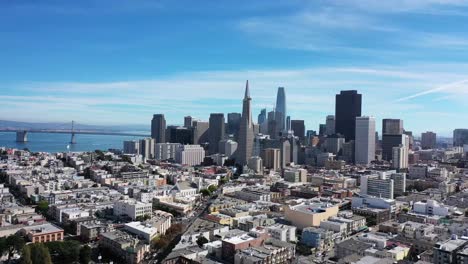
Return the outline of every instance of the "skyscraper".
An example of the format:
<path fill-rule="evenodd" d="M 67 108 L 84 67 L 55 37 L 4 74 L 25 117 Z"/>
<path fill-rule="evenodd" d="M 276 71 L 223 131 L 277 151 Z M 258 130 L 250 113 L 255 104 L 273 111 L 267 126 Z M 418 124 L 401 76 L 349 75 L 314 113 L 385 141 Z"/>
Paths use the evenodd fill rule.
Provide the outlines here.
<path fill-rule="evenodd" d="M 291 129 L 291 117 L 289 116 L 287 116 L 286 121 L 286 131 L 292 130 Z"/>
<path fill-rule="evenodd" d="M 305 127 L 304 120 L 291 120 L 291 130 L 294 131 L 294 135 L 298 137 L 302 141 L 304 140 L 305 132 Z"/>
<path fill-rule="evenodd" d="M 209 123 L 207 122 L 196 120 L 197 121 L 193 121 L 192 127 L 193 133 L 193 140 L 192 140 L 194 144 L 203 144 L 209 142 Z"/>
<path fill-rule="evenodd" d="M 358 164 L 368 165 L 372 161 L 375 159 L 375 119 L 372 117 L 357 117 L 356 120 L 355 146 L 355 163 Z"/>
<path fill-rule="evenodd" d="M 192 118 L 194 117 L 189 116 L 185 116 L 184 119 L 184 127 L 189 128 L 191 128 L 193 124 L 194 119 Z"/>
<path fill-rule="evenodd" d="M 468 129 L 455 129 L 453 133 L 453 145 L 456 146 L 463 146 L 466 144 L 468 144 Z"/>
<path fill-rule="evenodd" d="M 360 117 L 361 115 L 362 95 L 355 90 L 351 90 L 347 91 L 342 91 L 336 95 L 335 116 L 335 132 L 343 135 L 347 141 L 355 139 L 356 121 L 356 117 Z"/>
<path fill-rule="evenodd" d="M 399 119 L 383 119 L 382 122 L 382 134 L 385 135 L 399 135 L 403 134 L 403 120 Z"/>
<path fill-rule="evenodd" d="M 278 137 L 279 135 L 279 123 L 278 125 L 276 116 L 277 112 L 275 111 L 272 111 L 268 112 L 267 124 L 267 128 L 268 134 L 273 139 Z"/>
<path fill-rule="evenodd" d="M 267 113 L 265 108 L 263 109 L 261 109 L 261 111 L 259 115 L 258 114 L 258 118 L 257 122 L 260 126 L 261 125 L 265 122 L 267 121 Z"/>
<path fill-rule="evenodd" d="M 278 90 L 277 94 L 276 107 L 277 120 L 279 121 L 278 125 L 279 131 L 284 131 L 286 128 L 286 118 L 287 114 L 286 109 L 286 98 L 285 91 L 284 87 L 279 87 Z"/>
<path fill-rule="evenodd" d="M 163 143 L 166 141 L 166 137 L 165 133 L 166 129 L 166 122 L 165 118 L 163 114 L 154 114 L 153 117 L 151 124 L 151 137 L 155 139 L 156 143 Z"/>
<path fill-rule="evenodd" d="M 427 131 L 429 132 L 422 133 L 421 140 L 421 145 L 423 149 L 432 149 L 436 147 L 436 133 Z"/>
<path fill-rule="evenodd" d="M 382 159 L 388 161 L 392 160 L 393 152 L 393 148 L 402 145 L 404 145 L 404 141 L 405 137 L 403 135 L 403 120 L 399 119 L 383 119 L 382 124 Z"/>
<path fill-rule="evenodd" d="M 242 119 L 240 124 L 237 155 L 237 163 L 242 165 L 246 165 L 249 159 L 252 155 L 253 148 L 254 132 L 253 124 L 252 119 L 251 102 L 251 98 L 250 96 L 248 80 L 247 79 L 245 91 L 245 95 L 243 101 Z"/>
<path fill-rule="evenodd" d="M 240 127 L 241 118 L 241 114 L 239 113 L 228 113 L 227 118 L 228 119 L 227 126 L 227 133 L 235 135 L 237 137 L 238 132 Z"/>
<path fill-rule="evenodd" d="M 209 148 L 210 150 L 210 154 L 213 154 L 218 153 L 218 144 L 220 140 L 224 139 L 225 135 L 225 121 L 224 114 L 222 113 L 212 113 L 211 115 L 210 113 L 209 124 L 209 140 L 210 144 Z"/>
<path fill-rule="evenodd" d="M 335 134 L 335 116 L 333 115 L 328 115 L 326 118 L 326 129 L 325 134 L 328 135 L 326 136 Z"/>

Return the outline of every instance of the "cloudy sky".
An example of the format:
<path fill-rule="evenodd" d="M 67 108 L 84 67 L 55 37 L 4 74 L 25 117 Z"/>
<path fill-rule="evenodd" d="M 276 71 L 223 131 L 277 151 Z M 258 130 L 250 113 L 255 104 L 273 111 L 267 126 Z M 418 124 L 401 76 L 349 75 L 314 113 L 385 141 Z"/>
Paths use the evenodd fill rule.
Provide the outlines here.
<path fill-rule="evenodd" d="M 293 119 L 304 119 L 308 129 L 318 129 L 318 124 L 324 122 L 326 115 L 334 113 L 334 95 L 341 90 L 357 90 L 363 94 L 363 114 L 374 116 L 380 124 L 382 118 L 403 118 L 407 129 L 417 133 L 431 129 L 442 135 L 451 135 L 453 128 L 468 127 L 468 7 L 468 0 L 352 0 L 278 1 L 264 0 L 236 1 L 184 1 L 130 0 L 30 1 L 0 1 L 0 119 L 22 121 L 49 122 L 66 122 L 70 120 L 88 124 L 149 124 L 153 113 L 165 113 L 169 123 L 182 124 L 185 114 L 206 120 L 211 112 L 240 112 L 245 80 L 249 79 L 255 119 L 261 108 L 271 109 L 274 105 L 277 87 L 283 85 L 286 89 L 288 111 Z"/>

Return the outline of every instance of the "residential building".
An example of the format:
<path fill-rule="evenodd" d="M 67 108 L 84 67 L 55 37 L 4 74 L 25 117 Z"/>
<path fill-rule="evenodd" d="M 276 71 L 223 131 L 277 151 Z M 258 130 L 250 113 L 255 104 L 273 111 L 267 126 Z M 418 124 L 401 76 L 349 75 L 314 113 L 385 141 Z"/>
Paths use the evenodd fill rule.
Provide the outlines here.
<path fill-rule="evenodd" d="M 135 200 L 131 199 L 128 199 L 124 200 L 119 200 L 114 203 L 113 212 L 114 210 L 114 215 L 119 216 L 127 216 L 131 218 L 132 220 L 136 220 L 138 216 L 139 217 L 150 216 L 152 215 L 152 203 L 147 203 L 139 202 Z"/>
<path fill-rule="evenodd" d="M 290 221 L 293 225 L 301 229 L 312 226 L 317 227 L 320 225 L 320 222 L 329 219 L 330 217 L 337 216 L 339 208 L 339 206 L 325 203 L 317 202 L 308 202 L 295 205 L 286 205 L 283 207 L 286 220 Z"/>
<path fill-rule="evenodd" d="M 176 162 L 180 164 L 191 166 L 193 166 L 200 165 L 203 161 L 205 157 L 205 150 L 199 145 L 183 145 L 178 148 L 178 149 L 176 153 Z"/>

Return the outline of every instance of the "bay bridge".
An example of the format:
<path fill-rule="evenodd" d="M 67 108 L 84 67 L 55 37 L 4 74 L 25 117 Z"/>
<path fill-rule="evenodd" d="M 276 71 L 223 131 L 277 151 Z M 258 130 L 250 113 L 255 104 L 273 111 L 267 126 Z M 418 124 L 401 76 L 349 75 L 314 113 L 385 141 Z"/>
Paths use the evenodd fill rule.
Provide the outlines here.
<path fill-rule="evenodd" d="M 149 137 L 151 135 L 142 133 L 120 132 L 116 131 L 96 130 L 89 129 L 83 130 L 85 129 L 75 129 L 74 124 L 74 120 L 71 123 L 71 129 L 22 129 L 18 128 L 10 129 L 7 128 L 3 129 L 0 128 L 0 132 L 16 132 L 16 141 L 24 143 L 28 141 L 28 133 L 50 133 L 69 134 L 71 135 L 70 144 L 76 144 L 76 134 L 99 135 L 124 136 Z"/>

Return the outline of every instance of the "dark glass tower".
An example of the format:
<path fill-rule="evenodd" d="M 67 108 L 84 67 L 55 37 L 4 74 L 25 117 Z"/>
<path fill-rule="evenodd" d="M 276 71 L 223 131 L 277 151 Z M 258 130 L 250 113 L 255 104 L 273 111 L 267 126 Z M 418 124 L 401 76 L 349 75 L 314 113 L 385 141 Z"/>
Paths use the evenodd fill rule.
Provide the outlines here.
<path fill-rule="evenodd" d="M 355 90 L 350 90 L 348 91 L 342 91 L 336 95 L 335 116 L 335 132 L 343 135 L 347 141 L 355 139 L 356 117 L 361 117 L 362 95 Z"/>
<path fill-rule="evenodd" d="M 220 140 L 223 140 L 225 136 L 225 121 L 224 114 L 222 113 L 212 113 L 211 115 L 210 113 L 209 124 L 209 130 L 210 154 L 214 154 L 219 152 L 218 144 Z"/>
<path fill-rule="evenodd" d="M 228 119 L 227 126 L 227 133 L 235 135 L 237 138 L 237 135 L 239 131 L 241 119 L 241 114 L 239 113 L 228 113 L 227 118 Z"/>
<path fill-rule="evenodd" d="M 163 114 L 154 114 L 153 117 L 151 124 L 151 137 L 154 138 L 156 143 L 165 143 L 166 139 L 166 133 L 165 135 L 166 129 L 166 122 L 165 118 Z"/>

